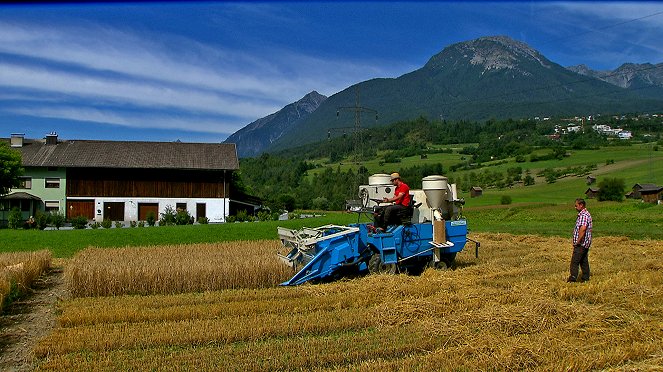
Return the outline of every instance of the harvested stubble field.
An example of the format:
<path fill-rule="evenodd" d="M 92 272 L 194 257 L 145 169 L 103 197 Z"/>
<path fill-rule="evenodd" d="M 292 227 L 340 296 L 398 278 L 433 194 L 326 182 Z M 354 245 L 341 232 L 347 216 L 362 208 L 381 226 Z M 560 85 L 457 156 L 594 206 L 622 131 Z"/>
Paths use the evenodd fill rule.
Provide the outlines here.
<path fill-rule="evenodd" d="M 663 366 L 663 241 L 639 241 L 616 237 L 596 238 L 590 257 L 593 273 L 590 283 L 565 283 L 571 250 L 569 239 L 501 234 L 477 234 L 472 237 L 482 241 L 481 258 L 475 260 L 470 249 L 459 255 L 457 271 L 427 271 L 421 276 L 372 276 L 326 284 L 284 288 L 242 289 L 168 295 L 77 298 L 62 303 L 58 329 L 42 340 L 35 351 L 42 370 L 273 370 L 557 370 L 660 370 Z"/>
<path fill-rule="evenodd" d="M 3 306 L 10 297 L 25 294 L 33 282 L 45 271 L 50 267 L 52 256 L 49 250 L 42 250 L 34 252 L 0 253 L 0 312 L 2 312 Z"/>
<path fill-rule="evenodd" d="M 68 288 L 74 297 L 95 296 L 106 296 L 130 294 L 170 294 L 219 290 L 235 288 L 255 288 L 272 287 L 292 276 L 292 270 L 280 262 L 275 255 L 280 245 L 278 241 L 270 240 L 243 241 L 208 244 L 138 247 L 130 247 L 114 249 L 100 248 L 88 248 L 75 255 L 67 266 L 65 273 Z"/>

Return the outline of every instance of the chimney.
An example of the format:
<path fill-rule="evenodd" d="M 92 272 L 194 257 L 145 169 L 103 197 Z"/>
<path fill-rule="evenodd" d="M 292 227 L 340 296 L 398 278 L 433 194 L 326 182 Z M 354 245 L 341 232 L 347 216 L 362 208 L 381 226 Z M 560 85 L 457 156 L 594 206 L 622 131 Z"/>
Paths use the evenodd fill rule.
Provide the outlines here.
<path fill-rule="evenodd" d="M 46 135 L 46 145 L 57 145 L 57 140 L 58 136 L 56 132 L 52 132 Z"/>
<path fill-rule="evenodd" d="M 11 139 L 10 143 L 12 148 L 13 147 L 18 148 L 23 147 L 24 143 L 24 138 L 25 134 L 23 133 L 12 133 L 11 135 Z"/>

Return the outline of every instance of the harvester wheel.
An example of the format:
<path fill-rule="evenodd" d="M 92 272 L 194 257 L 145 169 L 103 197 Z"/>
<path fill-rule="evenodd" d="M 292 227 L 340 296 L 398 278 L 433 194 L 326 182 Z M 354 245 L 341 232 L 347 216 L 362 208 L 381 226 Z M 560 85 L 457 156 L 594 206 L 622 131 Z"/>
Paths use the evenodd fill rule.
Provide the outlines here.
<path fill-rule="evenodd" d="M 368 263 L 368 268 L 370 273 L 375 274 L 373 273 L 396 274 L 396 264 L 386 264 L 382 262 L 381 258 L 379 253 L 375 253 L 370 259 Z"/>
<path fill-rule="evenodd" d="M 428 266 L 437 270 L 443 270 L 441 271 L 447 270 L 451 268 L 449 264 L 449 263 L 444 260 L 440 260 L 442 261 L 436 262 L 430 261 Z"/>

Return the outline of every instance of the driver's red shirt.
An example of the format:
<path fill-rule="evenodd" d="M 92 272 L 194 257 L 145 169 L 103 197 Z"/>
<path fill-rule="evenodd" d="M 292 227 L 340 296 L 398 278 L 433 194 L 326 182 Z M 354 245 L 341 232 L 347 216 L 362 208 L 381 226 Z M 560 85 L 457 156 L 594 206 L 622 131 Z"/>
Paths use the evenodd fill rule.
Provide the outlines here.
<path fill-rule="evenodd" d="M 398 201 L 395 202 L 395 204 L 400 204 L 404 206 L 409 206 L 411 197 L 409 193 L 410 189 L 408 185 L 402 182 L 401 182 L 399 186 L 396 187 L 394 195 L 395 196 L 399 195 L 402 191 L 405 194 L 403 198 L 402 198 Z"/>

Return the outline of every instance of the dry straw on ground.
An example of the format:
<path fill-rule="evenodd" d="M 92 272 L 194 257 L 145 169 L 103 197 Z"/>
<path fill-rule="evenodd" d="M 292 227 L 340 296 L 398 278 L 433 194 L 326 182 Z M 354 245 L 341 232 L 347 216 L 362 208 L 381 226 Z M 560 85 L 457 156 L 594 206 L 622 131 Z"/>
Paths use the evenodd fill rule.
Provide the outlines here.
<path fill-rule="evenodd" d="M 294 273 L 276 258 L 276 252 L 280 244 L 275 241 L 245 241 L 210 244 L 182 245 L 153 247 L 137 247 L 113 249 L 88 248 L 78 253 L 71 261 L 65 271 L 68 288 L 74 297 L 91 296 L 104 296 L 128 294 L 169 294 L 227 289 L 232 288 L 258 288 L 274 286 L 290 277 Z"/>
<path fill-rule="evenodd" d="M 52 256 L 49 250 L 40 250 L 42 251 L 28 252 L 4 253 L 0 254 L 0 312 L 2 311 L 3 305 L 10 294 L 14 291 L 21 293 L 25 293 L 33 282 L 45 271 L 49 268 Z"/>
<path fill-rule="evenodd" d="M 321 285 L 308 285 L 292 288 L 247 289 L 168 296 L 126 296 L 111 298 L 79 298 L 61 304 L 60 326 L 41 342 L 35 351 L 43 370 L 348 370 L 357 371 L 410 370 L 632 370 L 662 370 L 663 362 L 663 241 L 636 241 L 623 238 L 596 238 L 590 256 L 594 276 L 589 283 L 565 283 L 571 251 L 569 239 L 499 234 L 474 235 L 483 245 L 478 261 L 468 251 L 458 256 L 458 270 L 444 272 L 428 270 L 421 277 L 379 275 Z"/>

